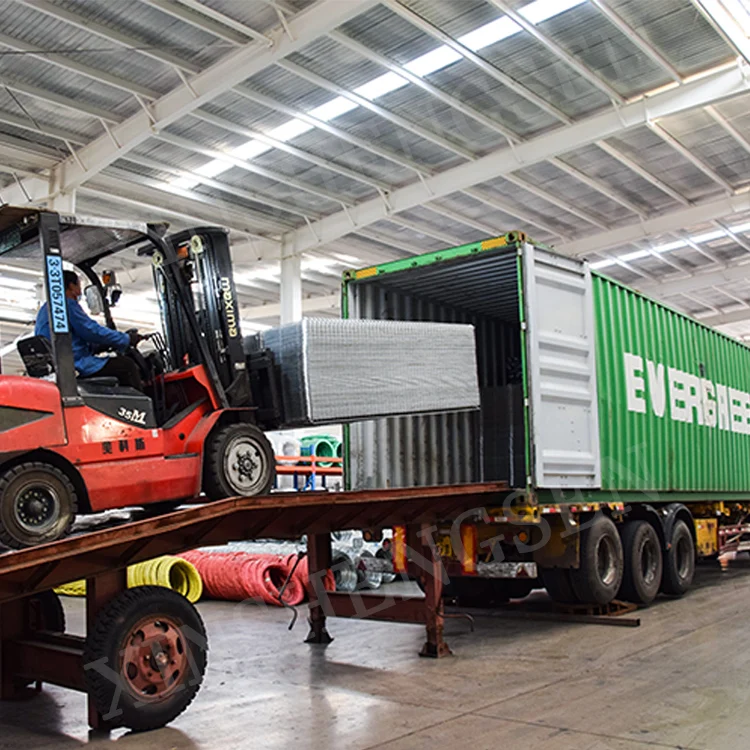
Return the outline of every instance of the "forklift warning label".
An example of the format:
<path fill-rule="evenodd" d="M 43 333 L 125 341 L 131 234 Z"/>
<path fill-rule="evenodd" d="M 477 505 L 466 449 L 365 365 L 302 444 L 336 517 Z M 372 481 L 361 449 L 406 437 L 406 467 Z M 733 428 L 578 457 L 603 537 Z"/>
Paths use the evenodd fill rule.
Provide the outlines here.
<path fill-rule="evenodd" d="M 47 256 L 46 261 L 49 292 L 49 306 L 51 314 L 52 327 L 55 334 L 68 334 L 69 326 L 64 284 L 62 258 L 58 256 Z"/>
<path fill-rule="evenodd" d="M 624 363 L 627 406 L 629 411 L 643 414 L 650 413 L 659 418 L 665 418 L 667 414 L 674 421 L 700 425 L 743 434 L 750 434 L 750 394 L 740 390 L 652 361 L 630 353 L 624 353 Z"/>

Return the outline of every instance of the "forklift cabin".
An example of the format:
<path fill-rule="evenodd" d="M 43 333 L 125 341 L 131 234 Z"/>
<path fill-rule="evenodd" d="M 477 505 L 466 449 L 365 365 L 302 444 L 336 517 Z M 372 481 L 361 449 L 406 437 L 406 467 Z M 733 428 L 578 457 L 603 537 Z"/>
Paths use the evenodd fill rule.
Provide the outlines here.
<path fill-rule="evenodd" d="M 268 493 L 275 479 L 275 458 L 263 430 L 276 428 L 280 419 L 276 369 L 266 352 L 251 360 L 244 354 L 227 232 L 218 227 L 202 227 L 167 237 L 167 225 L 102 220 L 5 205 L 0 208 L 0 260 L 39 268 L 44 274 L 51 340 L 36 336 L 17 342 L 28 377 L 0 375 L 0 542 L 14 549 L 55 540 L 68 533 L 77 514 L 139 505 L 162 511 L 205 493 L 208 499 Z M 63 280 L 64 260 L 79 269 L 91 283 L 85 292 L 93 313 L 102 312 L 107 326 L 115 329 L 110 303 L 119 296 L 110 273 L 101 280 L 95 267 L 128 247 L 151 262 L 164 333 L 150 337 L 155 349 L 146 356 L 132 346 L 126 353 L 140 369 L 146 393 L 120 386 L 114 378 L 79 377 L 74 364 L 71 327 Z"/>

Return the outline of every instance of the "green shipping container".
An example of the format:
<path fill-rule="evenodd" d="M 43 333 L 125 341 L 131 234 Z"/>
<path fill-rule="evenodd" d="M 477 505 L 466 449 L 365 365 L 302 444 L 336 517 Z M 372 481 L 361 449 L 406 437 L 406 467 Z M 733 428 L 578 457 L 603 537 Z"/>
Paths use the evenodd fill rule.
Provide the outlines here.
<path fill-rule="evenodd" d="M 559 255 L 514 234 L 344 274 L 343 307 L 344 317 L 467 323 L 475 325 L 482 412 L 389 419 L 353 425 L 346 430 L 348 482 L 353 489 L 505 480 L 514 488 L 537 491 L 541 499 L 644 499 L 668 492 L 668 499 L 705 500 L 750 498 L 750 348 L 589 269 L 587 263 Z"/>

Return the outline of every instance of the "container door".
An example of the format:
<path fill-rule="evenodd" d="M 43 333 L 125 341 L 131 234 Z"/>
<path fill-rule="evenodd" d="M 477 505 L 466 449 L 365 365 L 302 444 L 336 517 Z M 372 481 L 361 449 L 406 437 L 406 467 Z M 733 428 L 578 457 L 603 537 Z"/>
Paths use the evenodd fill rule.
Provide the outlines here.
<path fill-rule="evenodd" d="M 523 282 L 526 331 L 527 379 L 529 385 L 533 486 L 540 488 L 600 488 L 601 482 L 596 376 L 593 299 L 591 275 L 587 264 L 526 245 L 523 250 Z"/>

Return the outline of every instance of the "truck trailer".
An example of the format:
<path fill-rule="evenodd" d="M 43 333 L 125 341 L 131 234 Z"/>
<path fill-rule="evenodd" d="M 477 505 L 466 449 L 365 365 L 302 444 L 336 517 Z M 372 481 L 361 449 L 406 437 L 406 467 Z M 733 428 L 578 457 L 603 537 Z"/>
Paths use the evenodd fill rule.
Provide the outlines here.
<path fill-rule="evenodd" d="M 584 261 L 561 255 L 516 231 L 496 238 L 344 273 L 342 315 L 351 318 L 470 323 L 475 326 L 481 397 L 480 411 L 385 419 L 350 425 L 345 430 L 345 470 L 349 489 L 425 486 L 503 480 L 512 488 L 502 507 L 480 507 L 452 529 L 437 529 L 437 543 L 450 575 L 450 593 L 480 602 L 522 597 L 543 586 L 557 602 L 606 605 L 616 598 L 648 605 L 660 592 L 679 597 L 691 587 L 697 557 L 715 558 L 724 551 L 749 549 L 744 522 L 750 510 L 750 349 L 741 343 L 594 270 Z M 418 543 L 394 530 L 394 567 L 406 571 L 408 550 Z"/>

